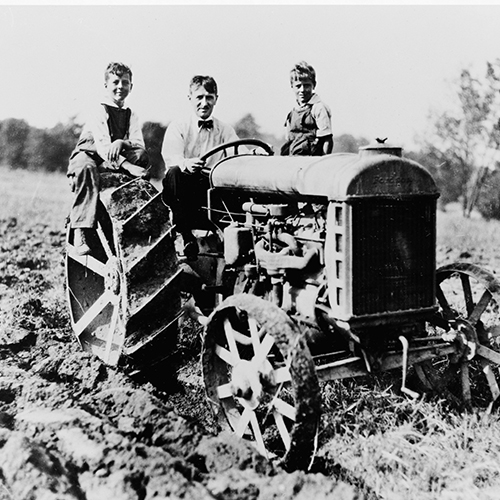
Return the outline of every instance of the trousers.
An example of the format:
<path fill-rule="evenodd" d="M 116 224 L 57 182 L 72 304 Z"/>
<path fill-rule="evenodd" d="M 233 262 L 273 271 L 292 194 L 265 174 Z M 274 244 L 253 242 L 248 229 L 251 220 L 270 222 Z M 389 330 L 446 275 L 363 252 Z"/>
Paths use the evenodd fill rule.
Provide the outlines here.
<path fill-rule="evenodd" d="M 190 173 L 182 171 L 178 166 L 173 167 L 169 167 L 162 182 L 163 186 L 162 195 L 163 202 L 170 207 L 172 212 L 172 220 L 178 232 L 182 235 L 191 231 L 192 229 L 206 227 L 208 223 L 206 211 L 203 207 L 207 205 L 207 193 L 210 186 L 208 176 L 200 173 Z"/>
<path fill-rule="evenodd" d="M 98 155 L 80 151 L 72 155 L 68 167 L 67 175 L 70 180 L 72 190 L 75 195 L 73 201 L 70 212 L 70 227 L 75 228 L 90 229 L 96 227 L 97 209 L 100 187 L 100 179 L 99 172 L 111 172 L 116 171 L 107 167 L 107 163 L 102 160 Z M 122 150 L 121 155 L 129 162 L 147 169 L 149 163 L 149 158 L 145 149 L 140 146 L 132 146 L 126 150 Z"/>

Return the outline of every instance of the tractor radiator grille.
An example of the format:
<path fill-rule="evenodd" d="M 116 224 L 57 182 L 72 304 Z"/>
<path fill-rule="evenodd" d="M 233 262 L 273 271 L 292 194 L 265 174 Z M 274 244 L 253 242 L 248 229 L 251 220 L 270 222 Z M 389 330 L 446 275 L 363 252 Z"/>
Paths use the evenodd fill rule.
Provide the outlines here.
<path fill-rule="evenodd" d="M 354 316 L 428 307 L 434 305 L 435 245 L 435 200 L 430 198 L 420 198 L 416 200 L 366 200 L 354 203 L 352 209 L 352 294 L 353 312 Z"/>

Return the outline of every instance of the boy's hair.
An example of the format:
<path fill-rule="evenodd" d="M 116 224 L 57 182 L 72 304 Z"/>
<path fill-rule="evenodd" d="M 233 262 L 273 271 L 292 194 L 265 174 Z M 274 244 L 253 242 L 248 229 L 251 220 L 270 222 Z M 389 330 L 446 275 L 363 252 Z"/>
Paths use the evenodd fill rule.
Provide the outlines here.
<path fill-rule="evenodd" d="M 114 74 L 120 77 L 124 75 L 124 74 L 128 74 L 130 76 L 130 80 L 132 80 L 132 72 L 130 68 L 126 65 L 122 63 L 118 62 L 113 62 L 109 63 L 105 71 L 105 80 L 107 81 L 108 78 L 110 74 Z"/>
<path fill-rule="evenodd" d="M 210 76 L 196 75 L 190 81 L 189 89 L 190 91 L 194 88 L 202 87 L 210 93 L 218 95 L 218 91 L 217 84 L 214 78 Z"/>
<path fill-rule="evenodd" d="M 292 86 L 294 81 L 299 80 L 303 78 L 307 78 L 311 80 L 314 86 L 316 85 L 316 73 L 313 67 L 304 61 L 300 61 L 294 66 L 290 73 L 290 82 Z"/>

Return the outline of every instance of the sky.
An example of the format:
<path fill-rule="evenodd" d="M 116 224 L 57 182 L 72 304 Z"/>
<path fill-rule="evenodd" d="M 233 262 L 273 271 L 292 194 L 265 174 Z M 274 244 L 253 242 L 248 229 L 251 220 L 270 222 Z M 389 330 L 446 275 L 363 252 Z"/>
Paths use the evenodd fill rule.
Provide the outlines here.
<path fill-rule="evenodd" d="M 480 77 L 484 74 L 487 62 L 500 58 L 500 5 L 430 4 L 337 4 L 227 3 L 210 4 L 201 2 L 197 4 L 159 4 L 141 5 L 122 3 L 94 4 L 0 5 L 0 119 L 20 118 L 37 127 L 50 127 L 74 117 L 81 121 L 86 110 L 101 99 L 103 92 L 103 72 L 109 61 L 120 61 L 132 67 L 134 88 L 127 102 L 143 121 L 156 121 L 164 124 L 191 111 L 187 97 L 189 80 L 194 74 L 210 74 L 219 85 L 219 99 L 214 114 L 222 120 L 233 124 L 250 112 L 263 132 L 282 136 L 285 117 L 295 103 L 289 82 L 289 71 L 297 61 L 304 60 L 315 67 L 317 74 L 317 94 L 331 107 L 334 136 L 346 133 L 373 140 L 377 137 L 388 137 L 390 142 L 411 150 L 416 137 L 429 128 L 429 111 L 453 106 L 451 83 L 458 78 L 462 69 L 470 69 Z"/>

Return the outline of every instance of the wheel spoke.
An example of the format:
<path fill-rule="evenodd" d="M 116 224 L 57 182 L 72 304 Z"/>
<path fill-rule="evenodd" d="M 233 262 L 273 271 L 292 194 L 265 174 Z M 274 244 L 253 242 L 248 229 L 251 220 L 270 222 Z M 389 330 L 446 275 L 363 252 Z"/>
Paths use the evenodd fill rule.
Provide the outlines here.
<path fill-rule="evenodd" d="M 78 338 L 83 332 L 90 324 L 104 309 L 107 305 L 111 303 L 114 297 L 113 293 L 110 291 L 106 291 L 98 298 L 79 320 L 75 323 L 74 328 L 74 332 Z"/>
<path fill-rule="evenodd" d="M 476 354 L 482 357 L 495 364 L 500 365 L 500 353 L 483 345 L 479 344 L 477 347 Z"/>
<path fill-rule="evenodd" d="M 281 437 L 286 449 L 289 450 L 291 446 L 291 437 L 283 418 L 283 415 L 277 411 L 274 411 L 273 414 L 277 427 Z"/>
<path fill-rule="evenodd" d="M 112 252 L 107 239 L 100 223 L 98 223 L 97 229 L 97 233 L 99 237 L 101 243 L 103 247 L 108 258 L 109 259 L 113 257 L 114 256 L 113 252 Z"/>
<path fill-rule="evenodd" d="M 249 318 L 248 320 L 251 337 L 252 343 L 254 350 L 255 353 L 259 352 L 260 346 L 260 339 L 258 330 L 258 326 L 256 320 L 253 318 Z"/>
<path fill-rule="evenodd" d="M 460 274 L 460 278 L 462 283 L 462 287 L 463 289 L 467 312 L 470 317 L 474 308 L 474 305 L 469 276 L 465 274 Z"/>
<path fill-rule="evenodd" d="M 231 366 L 235 366 L 236 362 L 233 357 L 232 353 L 225 348 L 217 344 L 215 346 L 215 354 L 221 359 L 229 365 Z"/>
<path fill-rule="evenodd" d="M 492 299 L 491 293 L 487 290 L 485 290 L 481 298 L 470 315 L 468 319 L 470 323 L 474 325 L 478 322 L 486 308 Z"/>
<path fill-rule="evenodd" d="M 462 386 L 462 392 L 464 401 L 468 406 L 471 402 L 471 386 L 470 381 L 469 366 L 467 361 L 463 361 L 460 366 L 460 371 Z"/>
<path fill-rule="evenodd" d="M 293 406 L 279 398 L 275 398 L 272 403 L 275 409 L 281 414 L 291 420 L 294 421 L 296 420 L 296 410 Z"/>
<path fill-rule="evenodd" d="M 254 412 L 249 408 L 246 407 L 242 413 L 241 412 L 240 418 L 238 422 L 234 432 L 238 437 L 242 437 L 244 434 L 247 428 L 250 421 L 251 417 Z"/>
<path fill-rule="evenodd" d="M 286 367 L 281 367 L 274 370 L 274 375 L 276 384 L 291 382 L 292 379 L 291 374 L 289 368 L 285 366 Z"/>
<path fill-rule="evenodd" d="M 254 436 L 256 442 L 257 448 L 260 453 L 267 458 L 267 450 L 263 438 L 259 423 L 257 417 L 256 413 L 252 411 L 250 415 L 250 420 L 251 426 Z"/>
<path fill-rule="evenodd" d="M 220 399 L 224 399 L 228 398 L 233 397 L 233 395 L 232 388 L 230 383 L 226 383 L 221 385 L 217 387 L 217 394 Z"/>
<path fill-rule="evenodd" d="M 100 276 L 105 277 L 106 275 L 106 266 L 101 262 L 96 259 L 90 255 L 79 255 L 76 251 L 74 245 L 68 245 L 67 252 L 69 257 L 83 266 L 89 269 Z"/>
<path fill-rule="evenodd" d="M 494 374 L 492 366 L 487 360 L 481 359 L 482 368 L 488 382 L 492 396 L 492 401 L 495 401 L 500 395 L 500 389 L 496 380 L 495 374 Z"/>
<path fill-rule="evenodd" d="M 109 362 L 112 347 L 114 338 L 115 330 L 118 321 L 119 311 L 120 309 L 118 304 L 115 304 L 108 330 L 108 336 L 106 340 L 106 345 L 104 357 L 104 360 L 106 363 Z"/>
<path fill-rule="evenodd" d="M 234 330 L 229 319 L 226 318 L 224 321 L 224 328 L 229 348 L 229 350 L 233 357 L 235 363 L 240 360 L 239 352 L 236 343 L 234 336 Z"/>
<path fill-rule="evenodd" d="M 453 312 L 440 286 L 438 284 L 436 291 L 436 297 L 440 306 L 442 308 L 446 318 L 451 321 L 454 317 L 454 316 Z"/>
<path fill-rule="evenodd" d="M 274 344 L 274 340 L 271 335 L 267 334 L 263 339 L 262 343 L 259 345 L 258 350 L 255 351 L 255 355 L 253 361 L 257 366 L 263 363 L 272 348 Z"/>

